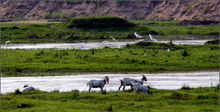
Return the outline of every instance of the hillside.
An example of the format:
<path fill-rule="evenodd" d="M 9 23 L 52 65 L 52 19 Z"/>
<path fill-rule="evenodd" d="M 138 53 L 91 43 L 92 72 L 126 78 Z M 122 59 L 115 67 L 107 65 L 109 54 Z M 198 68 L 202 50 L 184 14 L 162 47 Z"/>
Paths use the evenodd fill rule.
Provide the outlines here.
<path fill-rule="evenodd" d="M 56 0 L 17 0 L 19 1 L 11 0 L 0 0 L 0 17 L 4 20 L 27 19 L 64 19 L 68 17 L 83 16 L 101 16 L 105 15 L 112 16 L 117 16 L 122 17 L 126 19 L 143 19 L 147 20 L 152 19 L 158 20 L 165 19 L 173 19 L 181 21 L 184 20 L 198 20 L 202 21 L 206 20 L 217 21 L 219 20 L 219 8 L 220 10 L 219 0 L 171 0 L 167 1 L 157 0 L 142 0 L 144 1 L 139 0 L 135 1 L 131 0 L 100 0 Z"/>

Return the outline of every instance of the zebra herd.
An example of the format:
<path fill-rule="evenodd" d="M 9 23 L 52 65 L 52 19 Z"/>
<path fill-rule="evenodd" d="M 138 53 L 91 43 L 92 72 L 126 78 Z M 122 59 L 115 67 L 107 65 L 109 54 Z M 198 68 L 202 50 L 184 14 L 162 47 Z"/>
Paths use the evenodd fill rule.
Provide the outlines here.
<path fill-rule="evenodd" d="M 143 86 L 143 82 L 146 81 L 147 81 L 147 80 L 146 76 L 142 75 L 142 77 L 139 81 L 139 79 L 127 78 L 120 79 L 121 85 L 119 87 L 118 91 L 120 91 L 120 89 L 123 85 L 123 90 L 124 90 L 126 86 L 130 86 L 132 90 L 134 87 L 134 90 L 135 91 L 132 91 L 136 93 L 138 90 L 142 91 L 143 95 L 146 92 L 151 95 L 154 93 L 150 92 L 147 86 Z M 103 80 L 90 80 L 87 84 L 89 87 L 89 93 L 92 87 L 93 88 L 100 88 L 102 92 L 103 90 L 103 86 L 104 88 L 105 84 L 109 84 L 109 77 L 107 76 L 105 76 Z"/>
<path fill-rule="evenodd" d="M 120 79 L 120 83 L 121 82 L 119 87 L 118 90 L 119 92 L 122 86 L 123 87 L 123 91 L 124 90 L 126 86 L 130 86 L 132 90 L 133 89 L 135 90 L 132 92 L 136 93 L 138 90 L 142 91 L 143 95 L 146 92 L 151 95 L 154 93 L 150 92 L 147 86 L 143 86 L 144 81 L 147 81 L 146 75 L 145 77 L 143 74 L 141 79 L 126 78 Z M 87 84 L 89 87 L 89 92 L 90 92 L 92 88 L 100 88 L 102 92 L 104 87 L 107 84 L 109 84 L 109 77 L 107 76 L 105 76 L 103 80 L 90 80 Z M 26 84 L 22 87 L 24 88 L 23 91 L 26 91 L 35 90 L 35 88 L 31 86 L 28 85 L 30 84 Z"/>

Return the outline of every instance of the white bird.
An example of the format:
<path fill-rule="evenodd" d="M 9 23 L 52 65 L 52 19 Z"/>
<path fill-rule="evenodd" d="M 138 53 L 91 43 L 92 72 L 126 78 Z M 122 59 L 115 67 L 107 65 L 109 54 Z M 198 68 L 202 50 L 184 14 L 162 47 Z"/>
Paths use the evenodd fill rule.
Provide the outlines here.
<path fill-rule="evenodd" d="M 170 52 L 170 49 L 168 47 L 167 51 Z"/>
<path fill-rule="evenodd" d="M 104 44 L 109 43 L 109 41 L 104 41 L 100 44 Z"/>
<path fill-rule="evenodd" d="M 152 41 L 157 41 L 155 38 L 154 39 L 150 33 L 149 36 Z"/>
<path fill-rule="evenodd" d="M 35 88 L 31 86 L 28 85 L 30 84 L 26 84 L 22 87 L 24 88 L 23 91 L 26 91 L 35 90 Z"/>
<path fill-rule="evenodd" d="M 4 45 L 6 46 L 9 42 L 12 42 L 10 41 L 6 41 Z"/>
<path fill-rule="evenodd" d="M 111 36 L 109 37 L 111 37 L 113 41 L 118 42 L 116 39 Z"/>
<path fill-rule="evenodd" d="M 134 31 L 134 36 L 135 34 L 136 38 L 140 39 L 138 38 L 142 38 L 142 36 L 138 34 L 135 32 Z"/>

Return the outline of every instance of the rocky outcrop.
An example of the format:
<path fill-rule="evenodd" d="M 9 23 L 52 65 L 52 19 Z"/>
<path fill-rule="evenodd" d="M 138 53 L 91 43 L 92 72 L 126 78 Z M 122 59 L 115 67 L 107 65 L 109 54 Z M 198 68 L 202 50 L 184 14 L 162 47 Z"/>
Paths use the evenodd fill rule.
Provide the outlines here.
<path fill-rule="evenodd" d="M 205 21 L 219 21 L 219 11 L 220 7 L 219 4 L 219 0 L 135 0 L 92 0 L 36 0 L 0 0 L 0 11 L 1 11 L 0 15 L 2 19 L 34 19 L 43 18 L 50 19 L 48 18 L 63 19 L 68 17 L 81 16 L 101 16 L 103 15 L 118 16 L 122 17 L 126 19 L 147 19 L 145 20 L 153 19 L 157 19 L 161 20 L 166 19 L 184 20 Z"/>

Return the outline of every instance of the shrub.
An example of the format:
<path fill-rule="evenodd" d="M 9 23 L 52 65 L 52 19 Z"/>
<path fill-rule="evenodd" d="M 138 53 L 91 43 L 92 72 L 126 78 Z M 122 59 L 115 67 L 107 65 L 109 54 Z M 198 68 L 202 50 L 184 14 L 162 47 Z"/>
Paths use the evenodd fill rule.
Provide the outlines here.
<path fill-rule="evenodd" d="M 175 92 L 171 93 L 171 94 L 170 98 L 173 99 L 183 100 L 187 100 L 191 99 L 191 96 L 187 94 L 177 93 L 178 92 Z"/>
<path fill-rule="evenodd" d="M 106 90 L 105 90 L 100 93 L 104 94 L 107 94 Z"/>
<path fill-rule="evenodd" d="M 149 27 L 145 26 L 141 26 L 137 27 L 136 31 L 142 34 L 148 34 L 149 32 Z"/>
<path fill-rule="evenodd" d="M 130 46 L 129 42 L 128 44 L 127 42 L 126 47 L 129 48 Z"/>
<path fill-rule="evenodd" d="M 149 46 L 155 44 L 151 42 L 140 42 L 135 45 L 142 46 Z"/>
<path fill-rule="evenodd" d="M 219 84 L 216 86 L 217 88 L 218 91 L 219 89 L 220 84 Z"/>
<path fill-rule="evenodd" d="M 77 99 L 80 95 L 78 90 L 74 90 L 73 93 L 73 99 Z"/>
<path fill-rule="evenodd" d="M 216 40 L 211 40 L 206 42 L 205 44 L 219 44 L 219 39 L 214 39 Z"/>
<path fill-rule="evenodd" d="M 22 91 L 21 93 L 19 89 L 16 89 L 15 92 L 15 94 L 22 94 Z"/>
<path fill-rule="evenodd" d="M 26 38 L 33 39 L 38 39 L 39 38 L 38 34 L 34 33 L 27 33 L 26 36 Z"/>
<path fill-rule="evenodd" d="M 19 104 L 18 103 L 17 108 L 30 108 L 32 106 L 29 104 L 21 103 L 23 104 Z"/>
<path fill-rule="evenodd" d="M 182 56 L 187 57 L 185 56 L 189 56 L 188 52 L 184 49 L 183 53 L 182 51 Z"/>
<path fill-rule="evenodd" d="M 95 50 L 93 48 L 91 51 L 92 56 L 93 55 L 95 55 Z"/>
<path fill-rule="evenodd" d="M 71 18 L 63 22 L 65 23 L 68 28 L 74 28 L 72 27 L 81 28 L 103 28 L 120 27 L 132 27 L 136 25 L 122 18 L 117 17 L 105 16 L 101 17 L 97 16 L 97 17 L 92 16 L 90 17 L 79 17 Z"/>
<path fill-rule="evenodd" d="M 190 87 L 188 85 L 184 85 L 180 88 L 183 90 L 190 90 Z"/>
<path fill-rule="evenodd" d="M 108 111 L 113 111 L 112 105 L 108 105 L 110 106 L 107 106 L 105 110 Z"/>
<path fill-rule="evenodd" d="M 154 35 L 158 35 L 159 33 L 155 31 L 150 31 L 147 33 Z"/>

